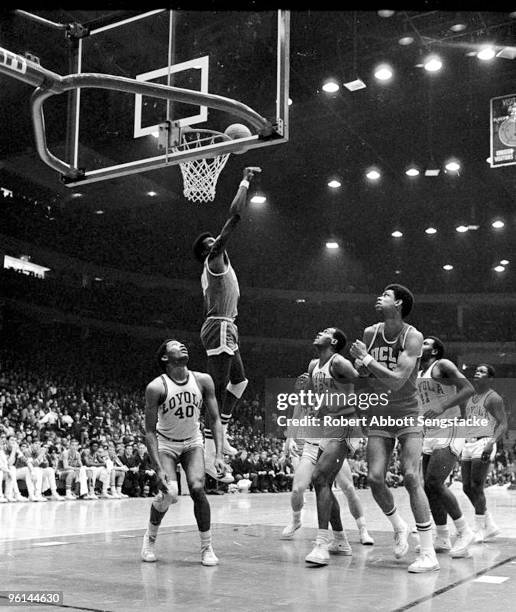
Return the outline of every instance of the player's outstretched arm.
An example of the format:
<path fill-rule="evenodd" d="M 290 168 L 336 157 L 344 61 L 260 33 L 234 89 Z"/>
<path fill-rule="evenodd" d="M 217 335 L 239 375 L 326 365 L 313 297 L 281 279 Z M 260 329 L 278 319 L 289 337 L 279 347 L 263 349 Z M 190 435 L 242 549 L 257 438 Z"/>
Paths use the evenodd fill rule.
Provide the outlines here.
<path fill-rule="evenodd" d="M 418 359 L 421 355 L 423 340 L 422 334 L 418 331 L 413 329 L 407 335 L 404 349 L 399 355 L 397 364 L 394 370 L 390 370 L 381 364 L 368 354 L 366 346 L 364 342 L 357 340 L 351 345 L 350 354 L 355 358 L 361 360 L 363 364 L 370 372 L 390 389 L 395 391 L 400 389 L 405 383 L 414 369 Z"/>
<path fill-rule="evenodd" d="M 160 489 L 167 486 L 167 476 L 159 457 L 156 428 L 158 417 L 158 408 L 163 399 L 163 388 L 159 379 L 154 379 L 147 387 L 145 393 L 145 440 L 150 459 L 155 467 L 158 480 L 158 486 Z"/>
<path fill-rule="evenodd" d="M 220 234 L 212 245 L 209 257 L 212 259 L 224 253 L 229 239 L 240 220 L 243 212 L 247 203 L 248 189 L 250 182 L 256 173 L 261 172 L 261 169 L 257 167 L 246 167 L 243 172 L 243 179 L 240 184 L 236 194 L 230 206 L 229 213 L 229 217 L 222 229 Z"/>

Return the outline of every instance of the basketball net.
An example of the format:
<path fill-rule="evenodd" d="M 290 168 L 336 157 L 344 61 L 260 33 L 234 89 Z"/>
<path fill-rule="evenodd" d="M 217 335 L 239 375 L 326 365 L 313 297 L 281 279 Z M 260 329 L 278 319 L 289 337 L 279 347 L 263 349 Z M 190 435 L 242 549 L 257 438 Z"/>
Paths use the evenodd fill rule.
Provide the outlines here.
<path fill-rule="evenodd" d="M 183 193 L 186 199 L 195 202 L 205 203 L 213 201 L 216 194 L 216 186 L 218 178 L 228 159 L 230 154 L 228 153 L 212 157 L 195 159 L 180 163 L 181 170 L 184 188 Z M 202 146 L 214 144 L 217 142 L 229 140 L 225 135 L 218 133 L 207 134 L 205 137 L 201 137 L 202 130 L 198 132 L 185 132 L 181 134 L 181 142 L 176 146 L 172 147 L 174 151 L 178 151 L 193 150 Z"/>

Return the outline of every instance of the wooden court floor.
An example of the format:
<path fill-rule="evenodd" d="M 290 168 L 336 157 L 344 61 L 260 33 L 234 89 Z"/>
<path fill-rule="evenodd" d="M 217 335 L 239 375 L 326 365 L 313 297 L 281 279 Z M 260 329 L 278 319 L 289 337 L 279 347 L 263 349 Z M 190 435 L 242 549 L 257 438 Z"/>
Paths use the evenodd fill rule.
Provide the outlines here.
<path fill-rule="evenodd" d="M 503 532 L 494 541 L 472 546 L 472 559 L 451 560 L 444 554 L 439 555 L 441 570 L 430 574 L 415 575 L 407 573 L 407 566 L 415 557 L 414 546 L 404 560 L 395 560 L 392 554 L 392 535 L 389 524 L 376 505 L 369 490 L 359 490 L 369 528 L 376 541 L 373 547 L 364 547 L 359 542 L 355 524 L 340 491 L 338 495 L 353 552 L 353 557 L 331 556 L 329 567 L 308 568 L 303 559 L 311 549 L 316 532 L 315 495 L 307 492 L 302 528 L 293 541 L 281 541 L 278 536 L 289 517 L 289 494 L 227 494 L 223 496 L 210 496 L 214 547 L 221 564 L 213 568 L 201 566 L 198 535 L 193 517 L 191 500 L 186 495 L 168 512 L 159 535 L 157 549 L 159 560 L 154 564 L 141 563 L 139 556 L 142 536 L 148 519 L 149 499 L 137 499 L 8 504 L 0 505 L 0 608 L 9 609 L 6 590 L 58 590 L 63 592 L 63 602 L 57 606 L 35 605 L 32 609 L 46 610 L 137 611 L 295 611 L 437 611 L 472 612 L 494 608 L 502 610 L 511 609 L 516 601 L 516 492 L 496 486 L 487 489 L 488 506 Z M 403 516 L 410 521 L 408 497 L 404 488 L 392 491 Z M 472 519 L 473 511 L 458 485 L 453 484 L 467 518 Z"/>

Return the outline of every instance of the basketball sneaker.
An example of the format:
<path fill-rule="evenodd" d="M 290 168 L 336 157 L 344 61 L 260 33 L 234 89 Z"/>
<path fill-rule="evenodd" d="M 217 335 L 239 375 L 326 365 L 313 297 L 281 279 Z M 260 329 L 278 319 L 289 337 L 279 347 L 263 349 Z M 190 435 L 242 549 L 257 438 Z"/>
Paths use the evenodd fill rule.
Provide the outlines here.
<path fill-rule="evenodd" d="M 280 539 L 286 540 L 290 540 L 293 539 L 295 533 L 302 525 L 303 524 L 299 521 L 300 522 L 291 521 L 283 530 Z"/>
<path fill-rule="evenodd" d="M 221 474 L 217 472 L 215 468 L 213 463 L 206 463 L 205 468 L 205 472 L 210 476 L 216 480 L 224 484 L 230 484 L 234 482 L 234 477 L 229 473 L 225 473 Z"/>
<path fill-rule="evenodd" d="M 400 529 L 395 529 L 394 532 L 394 550 L 393 548 L 395 558 L 399 559 L 405 556 L 409 549 L 408 539 L 409 531 L 408 525 L 404 523 L 404 526 Z"/>
<path fill-rule="evenodd" d="M 77 499 L 75 495 L 70 491 L 67 491 L 65 497 L 66 500 L 75 500 Z"/>
<path fill-rule="evenodd" d="M 141 552 L 141 557 L 142 561 L 147 562 L 156 562 L 155 545 L 156 537 L 150 537 L 147 530 L 144 535 L 142 547 Z"/>
<path fill-rule="evenodd" d="M 329 561 L 329 557 L 328 544 L 317 543 L 316 544 L 312 551 L 305 557 L 305 561 L 312 564 L 316 565 L 321 566 L 327 565 Z"/>
<path fill-rule="evenodd" d="M 450 538 L 437 535 L 434 541 L 434 548 L 435 552 L 439 552 L 439 553 L 451 551 L 452 547 Z"/>
<path fill-rule="evenodd" d="M 366 527 L 361 527 L 359 530 L 360 541 L 362 545 L 374 545 L 374 540 L 370 534 L 368 532 Z"/>
<path fill-rule="evenodd" d="M 56 492 L 56 493 L 51 495 L 50 499 L 54 501 L 64 501 L 65 498 Z"/>
<path fill-rule="evenodd" d="M 489 512 L 485 512 L 486 519 L 486 523 L 485 527 L 484 540 L 495 537 L 500 534 L 500 529 L 494 522 Z"/>
<path fill-rule="evenodd" d="M 462 531 L 458 532 L 456 540 L 449 554 L 450 558 L 466 558 L 471 556 L 471 553 L 469 551 L 469 546 L 474 542 L 475 538 L 475 534 L 469 526 L 466 526 Z"/>
<path fill-rule="evenodd" d="M 328 546 L 328 553 L 335 554 L 347 556 L 352 556 L 352 550 L 350 545 L 347 539 L 333 539 Z"/>
<path fill-rule="evenodd" d="M 3 494 L 1 495 L 0 496 L 0 503 L 7 503 L 8 500 L 6 498 Z"/>
<path fill-rule="evenodd" d="M 434 554 L 425 551 L 421 552 L 414 562 L 408 567 L 408 572 L 413 573 L 421 573 L 435 571 L 439 570 L 440 566 L 434 552 Z"/>
<path fill-rule="evenodd" d="M 209 545 L 201 549 L 201 561 L 202 565 L 207 566 L 214 566 L 218 565 L 219 561 L 213 550 L 212 545 Z"/>

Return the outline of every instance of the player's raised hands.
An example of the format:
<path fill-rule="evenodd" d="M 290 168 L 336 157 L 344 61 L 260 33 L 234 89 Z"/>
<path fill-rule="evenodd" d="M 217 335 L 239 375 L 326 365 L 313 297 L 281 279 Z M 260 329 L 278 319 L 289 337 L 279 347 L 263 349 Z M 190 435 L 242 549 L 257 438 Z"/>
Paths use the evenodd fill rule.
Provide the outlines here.
<path fill-rule="evenodd" d="M 250 181 L 254 176 L 255 174 L 260 173 L 262 171 L 260 167 L 246 167 L 243 172 L 243 179 Z"/>

